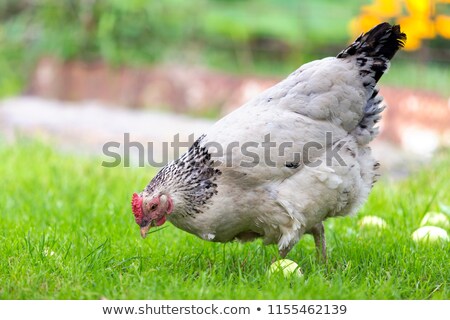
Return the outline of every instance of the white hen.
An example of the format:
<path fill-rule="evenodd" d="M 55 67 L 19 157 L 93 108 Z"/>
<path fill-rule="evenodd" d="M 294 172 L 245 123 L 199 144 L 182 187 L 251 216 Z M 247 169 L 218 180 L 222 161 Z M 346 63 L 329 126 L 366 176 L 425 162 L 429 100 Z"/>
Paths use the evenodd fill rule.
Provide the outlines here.
<path fill-rule="evenodd" d="M 262 93 L 212 126 L 210 130 L 197 140 L 185 155 L 164 167 L 140 194 L 133 194 L 132 206 L 136 221 L 141 228 L 141 235 L 145 237 L 150 227 L 163 224 L 167 219 L 177 227 L 209 241 L 226 242 L 234 240 L 248 241 L 261 237 L 266 244 L 277 244 L 282 258 L 287 254 L 305 233 L 312 233 L 321 256 L 326 257 L 325 237 L 323 223 L 326 218 L 354 214 L 366 199 L 377 176 L 376 171 L 379 165 L 372 157 L 368 144 L 377 134 L 376 124 L 380 117 L 382 98 L 377 94 L 376 83 L 388 68 L 390 60 L 407 39 L 399 27 L 383 23 L 357 38 L 354 43 L 337 55 L 305 64 L 280 83 Z"/>

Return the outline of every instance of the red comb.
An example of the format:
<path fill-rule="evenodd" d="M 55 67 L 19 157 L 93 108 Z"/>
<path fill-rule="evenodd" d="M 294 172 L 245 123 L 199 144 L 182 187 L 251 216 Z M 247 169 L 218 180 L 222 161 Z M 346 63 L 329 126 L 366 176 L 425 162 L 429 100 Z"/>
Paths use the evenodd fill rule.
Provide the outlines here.
<path fill-rule="evenodd" d="M 131 206 L 132 204 L 132 210 L 135 217 L 136 223 L 140 224 L 142 222 L 143 216 L 142 206 L 143 198 L 142 198 L 136 193 L 134 193 L 132 197 Z"/>

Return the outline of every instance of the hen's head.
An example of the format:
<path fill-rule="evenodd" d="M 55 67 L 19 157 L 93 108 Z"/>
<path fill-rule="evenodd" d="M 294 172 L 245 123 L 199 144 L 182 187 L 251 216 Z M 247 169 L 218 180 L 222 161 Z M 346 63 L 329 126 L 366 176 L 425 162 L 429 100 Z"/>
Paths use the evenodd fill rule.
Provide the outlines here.
<path fill-rule="evenodd" d="M 141 236 L 145 238 L 149 230 L 153 226 L 160 226 L 166 222 L 166 216 L 172 213 L 173 209 L 173 202 L 170 196 L 164 194 L 160 195 L 153 196 L 142 193 L 138 194 L 134 192 L 131 203 L 133 214 L 134 214 L 136 223 L 140 226 L 141 230 Z"/>

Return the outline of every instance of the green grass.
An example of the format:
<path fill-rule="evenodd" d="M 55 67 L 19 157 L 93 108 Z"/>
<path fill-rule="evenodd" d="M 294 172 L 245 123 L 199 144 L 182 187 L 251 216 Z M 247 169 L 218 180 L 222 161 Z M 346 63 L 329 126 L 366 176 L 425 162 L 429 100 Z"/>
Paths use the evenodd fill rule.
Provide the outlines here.
<path fill-rule="evenodd" d="M 264 247 L 261 242 L 245 244 L 231 243 L 225 245 L 206 242 L 170 226 L 151 235 L 145 240 L 141 239 L 129 206 L 131 193 L 144 187 L 155 171 L 149 168 L 102 168 L 100 160 L 73 157 L 59 153 L 40 143 L 22 142 L 16 145 L 0 144 L 2 190 L 0 194 L 1 229 L 0 236 L 0 299 L 286 299 L 450 299 L 450 285 L 449 245 L 422 246 L 412 243 L 410 236 L 427 210 L 438 210 L 438 202 L 449 205 L 448 184 L 450 173 L 447 169 L 450 158 L 448 153 L 405 181 L 394 183 L 384 180 L 377 184 L 368 202 L 356 217 L 326 221 L 328 240 L 329 265 L 325 266 L 317 262 L 312 238 L 306 235 L 287 257 L 299 263 L 304 273 L 304 280 L 285 280 L 279 277 L 267 277 L 267 270 L 277 252 L 274 246 Z M 390 226 L 380 233 L 360 233 L 358 226 L 358 217 L 371 214 L 382 216 Z"/>

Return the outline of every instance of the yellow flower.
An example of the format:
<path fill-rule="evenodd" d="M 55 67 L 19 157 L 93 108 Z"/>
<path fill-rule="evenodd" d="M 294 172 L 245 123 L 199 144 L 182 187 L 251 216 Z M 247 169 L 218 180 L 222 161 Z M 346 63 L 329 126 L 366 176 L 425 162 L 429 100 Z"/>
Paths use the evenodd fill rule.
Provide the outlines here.
<path fill-rule="evenodd" d="M 361 10 L 361 14 L 350 22 L 350 30 L 353 36 L 356 36 L 363 32 L 368 30 L 378 23 L 389 20 L 401 25 L 403 30 L 407 33 L 408 37 L 406 44 L 405 49 L 410 50 L 415 50 L 420 48 L 423 39 L 430 39 L 436 37 L 438 34 L 445 38 L 450 39 L 450 16 L 442 14 L 437 15 L 436 11 L 440 6 L 436 4 L 450 4 L 450 0 L 374 0 L 371 5 L 362 6 Z"/>
<path fill-rule="evenodd" d="M 429 1 L 423 0 L 404 0 L 407 9 L 410 14 L 410 15 L 423 17 L 430 18 L 432 13 L 434 12 L 434 5 L 435 7 L 434 1 L 430 0 Z"/>
<path fill-rule="evenodd" d="M 354 37 L 359 36 L 361 33 L 366 31 L 372 28 L 376 25 L 384 21 L 380 18 L 374 15 L 366 13 L 354 19 L 350 22 L 350 31 L 353 36 Z"/>
<path fill-rule="evenodd" d="M 436 23 L 435 23 L 437 31 L 441 36 L 445 38 L 450 39 L 450 17 L 448 16 L 442 15 L 438 15 L 436 18 Z M 449 2 L 450 4 L 450 0 L 446 0 Z"/>
<path fill-rule="evenodd" d="M 406 30 L 402 28 L 402 32 L 403 30 L 408 36 L 407 41 L 404 47 L 405 50 L 410 51 L 418 50 L 420 48 L 421 44 L 421 39 L 413 35 L 408 34 Z"/>
<path fill-rule="evenodd" d="M 397 21 L 402 27 L 409 36 L 415 36 L 421 38 L 435 38 L 436 34 L 435 26 L 433 21 L 429 19 L 422 18 L 418 16 L 410 16 L 406 17 L 400 17 Z"/>
<path fill-rule="evenodd" d="M 361 10 L 366 13 L 381 17 L 382 18 L 389 18 L 394 17 L 400 14 L 401 12 L 401 1 L 383 0 L 377 0 L 371 5 L 363 6 Z"/>

